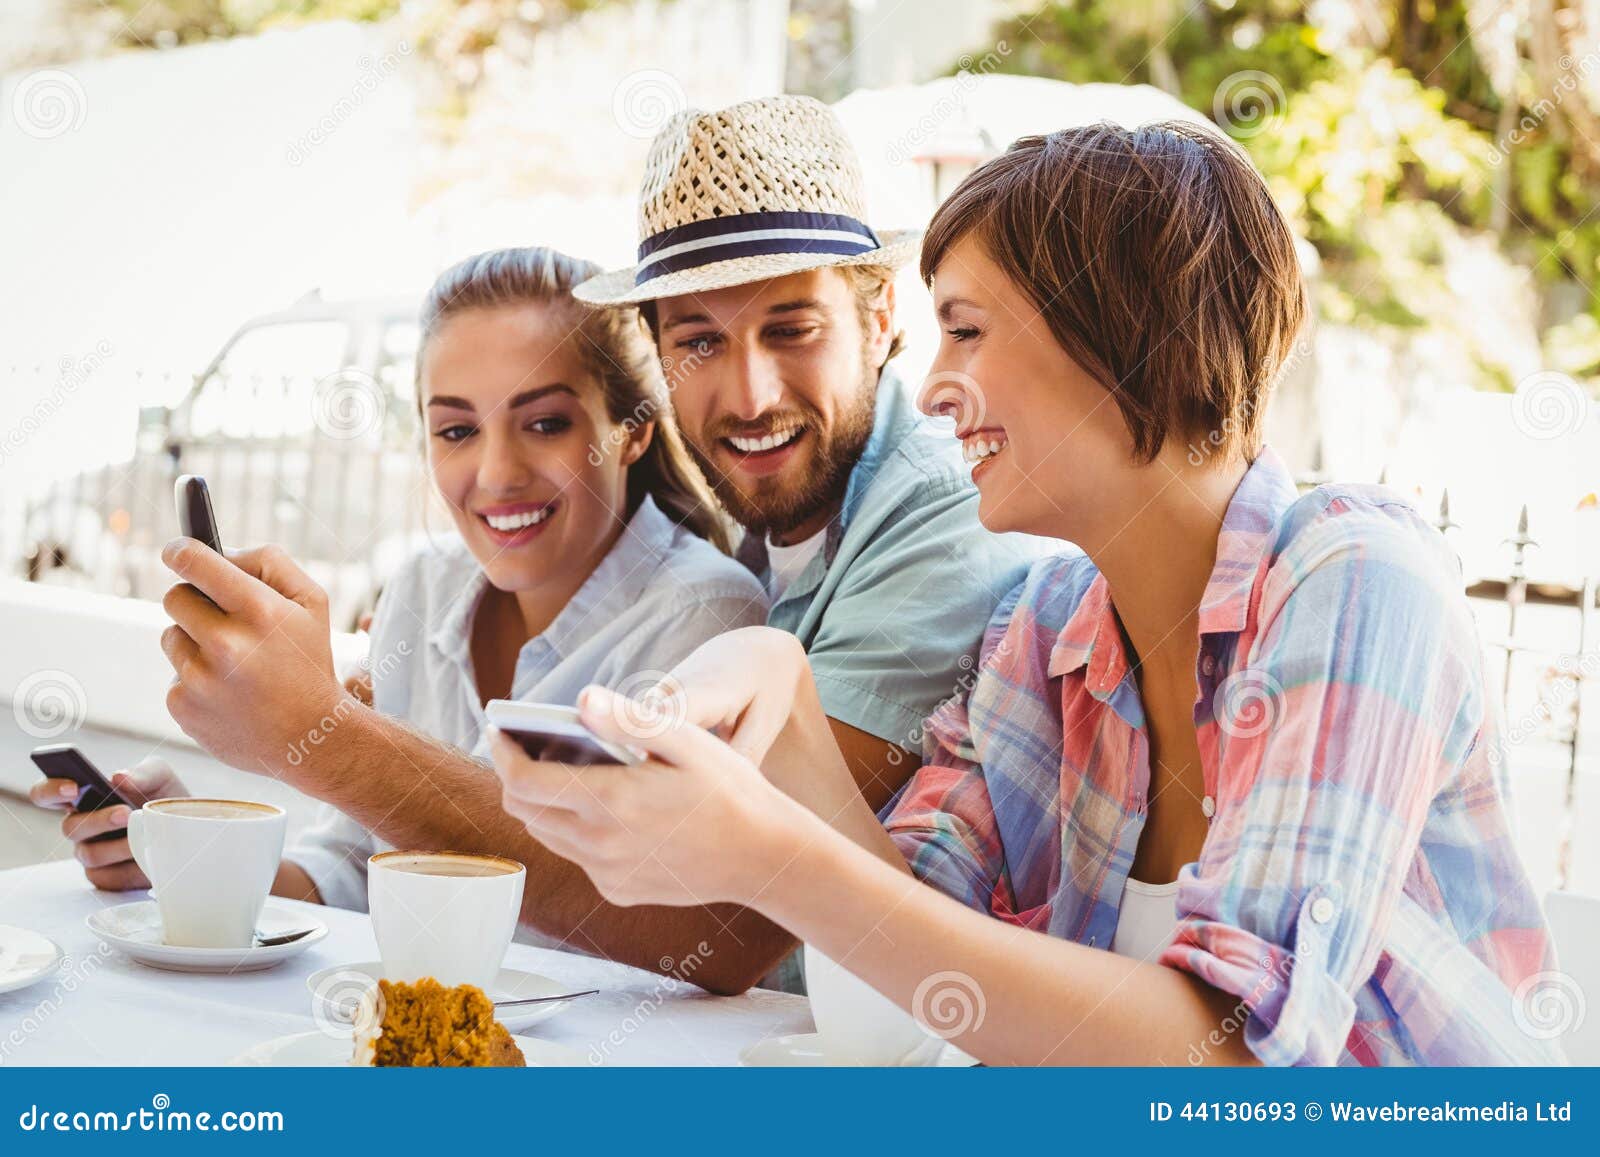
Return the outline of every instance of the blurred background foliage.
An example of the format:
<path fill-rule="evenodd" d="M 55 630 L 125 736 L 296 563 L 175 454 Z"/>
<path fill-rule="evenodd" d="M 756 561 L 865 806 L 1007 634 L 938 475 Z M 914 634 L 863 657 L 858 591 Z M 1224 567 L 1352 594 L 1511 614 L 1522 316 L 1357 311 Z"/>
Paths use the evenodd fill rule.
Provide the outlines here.
<path fill-rule="evenodd" d="M 1252 154 L 1296 228 L 1320 255 L 1319 315 L 1396 341 L 1427 334 L 1462 352 L 1479 387 L 1508 389 L 1528 370 L 1527 357 L 1600 388 L 1600 0 L 1055 0 L 1041 5 L 1022 0 L 993 32 L 1010 46 L 1000 70 L 1076 82 L 1147 83 L 1166 90 L 1220 123 Z M 328 19 L 396 20 L 426 65 L 429 104 L 446 129 L 466 116 L 486 67 L 497 54 L 517 57 L 539 32 L 583 13 L 627 0 L 75 0 L 121 22 L 115 38 L 124 47 L 164 47 Z M 845 0 L 795 0 L 790 41 L 835 37 L 851 15 Z M 1493 301 L 1462 309 L 1463 292 L 1501 296 L 1538 349 L 1510 353 L 1506 335 L 1483 323 Z"/>
<path fill-rule="evenodd" d="M 1324 318 L 1394 332 L 1431 330 L 1470 351 L 1482 385 L 1510 389 L 1516 374 L 1459 306 L 1463 286 L 1451 283 L 1452 256 L 1490 241 L 1499 257 L 1532 274 L 1543 363 L 1600 386 L 1600 98 L 1600 5 L 1539 0 L 1294 2 L 1287 0 L 1071 0 L 1032 7 L 996 31 L 1014 46 L 1003 70 L 1081 82 L 1148 83 L 1167 90 L 1223 125 L 1253 156 L 1301 234 L 1315 246 L 1323 265 L 1318 308 Z"/>

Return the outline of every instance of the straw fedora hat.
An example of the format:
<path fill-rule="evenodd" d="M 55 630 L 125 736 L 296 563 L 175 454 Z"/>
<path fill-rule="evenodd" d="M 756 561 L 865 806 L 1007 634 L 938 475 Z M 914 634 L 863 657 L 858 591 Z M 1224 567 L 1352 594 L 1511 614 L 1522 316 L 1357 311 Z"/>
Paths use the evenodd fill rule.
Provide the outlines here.
<path fill-rule="evenodd" d="M 853 265 L 903 265 L 915 255 L 920 234 L 913 230 L 876 233 L 867 224 L 864 185 L 858 158 L 838 119 L 827 106 L 810 97 L 787 95 L 747 101 L 713 113 L 692 109 L 677 113 L 652 142 L 641 187 L 639 264 L 584 281 L 572 291 L 578 300 L 595 305 L 622 305 L 750 283 L 822 267 Z"/>

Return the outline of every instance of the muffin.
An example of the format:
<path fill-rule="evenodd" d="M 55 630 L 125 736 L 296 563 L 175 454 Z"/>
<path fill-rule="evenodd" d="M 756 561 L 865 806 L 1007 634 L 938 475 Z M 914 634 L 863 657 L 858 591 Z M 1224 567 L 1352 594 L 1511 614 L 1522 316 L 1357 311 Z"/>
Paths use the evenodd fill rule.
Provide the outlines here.
<path fill-rule="evenodd" d="M 480 988 L 468 984 L 448 988 L 430 977 L 411 983 L 380 980 L 370 999 L 364 1000 L 355 1025 L 353 1065 L 380 1067 L 522 1067 L 526 1060 L 507 1029 L 495 1020 L 493 1004 Z"/>

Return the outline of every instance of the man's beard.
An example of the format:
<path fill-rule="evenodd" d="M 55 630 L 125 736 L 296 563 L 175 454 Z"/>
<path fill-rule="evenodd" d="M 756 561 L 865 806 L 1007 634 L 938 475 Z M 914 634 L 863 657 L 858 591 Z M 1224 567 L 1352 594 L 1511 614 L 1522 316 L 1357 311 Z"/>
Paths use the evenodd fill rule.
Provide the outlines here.
<path fill-rule="evenodd" d="M 684 439 L 713 492 L 734 519 L 752 534 L 781 538 L 826 511 L 836 510 L 843 498 L 850 475 L 866 447 L 873 430 L 879 370 L 864 365 L 857 393 L 840 413 L 832 431 L 824 432 L 819 414 L 804 403 L 769 426 L 775 430 L 801 424 L 815 441 L 809 473 L 795 484 L 780 484 L 777 478 L 758 479 L 754 493 L 743 490 L 723 472 L 716 460 L 701 447 L 718 447 L 729 433 L 746 434 L 749 429 L 736 423 L 715 423 L 715 433 Z"/>

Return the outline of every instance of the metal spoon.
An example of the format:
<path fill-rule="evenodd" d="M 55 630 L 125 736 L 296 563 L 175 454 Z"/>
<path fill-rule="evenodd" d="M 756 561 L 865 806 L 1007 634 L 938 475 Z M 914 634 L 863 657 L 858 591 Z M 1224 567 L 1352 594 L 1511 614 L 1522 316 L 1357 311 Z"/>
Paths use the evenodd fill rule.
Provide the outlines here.
<path fill-rule="evenodd" d="M 587 990 L 578 992 L 558 995 L 498 1001 L 493 1002 L 493 1006 L 497 1009 L 501 1009 L 545 1003 L 571 1000 L 590 995 L 597 994 L 599 990 Z"/>
<path fill-rule="evenodd" d="M 263 947 L 276 946 L 290 943 L 309 935 L 316 931 L 315 927 L 308 927 L 287 933 L 270 936 L 264 936 L 258 930 L 255 934 L 254 943 L 255 947 Z"/>

